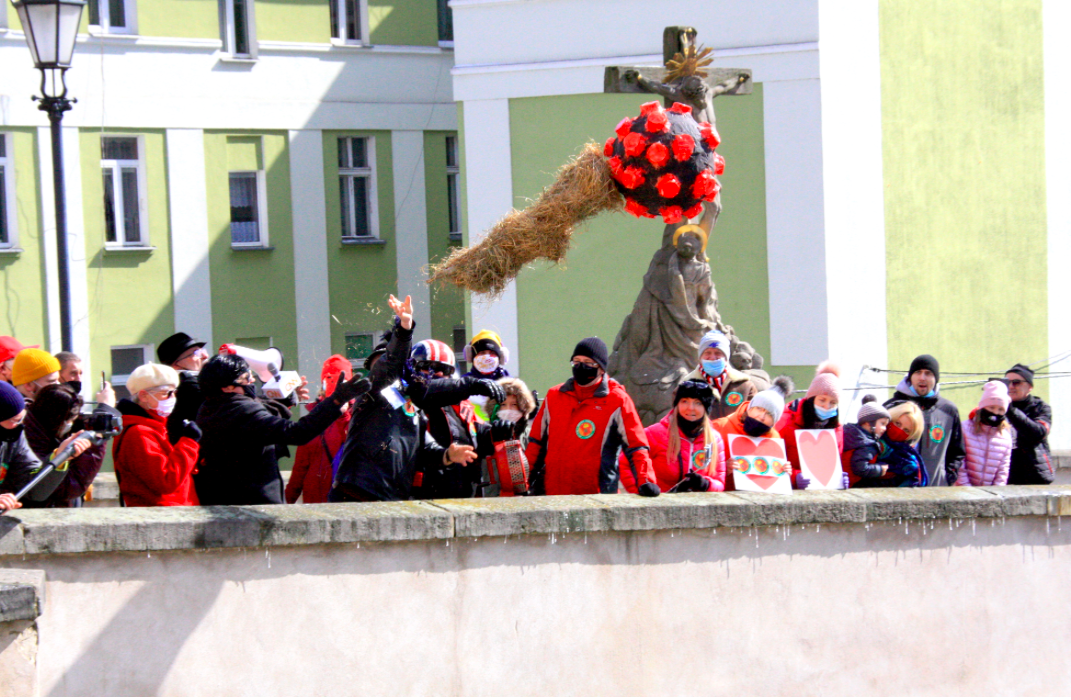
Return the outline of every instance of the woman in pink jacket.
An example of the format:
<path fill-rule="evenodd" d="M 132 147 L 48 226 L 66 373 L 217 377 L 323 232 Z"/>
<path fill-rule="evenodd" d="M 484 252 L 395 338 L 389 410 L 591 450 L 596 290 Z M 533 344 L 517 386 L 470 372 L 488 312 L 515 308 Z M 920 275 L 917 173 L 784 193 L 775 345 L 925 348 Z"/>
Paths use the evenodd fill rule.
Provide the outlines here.
<path fill-rule="evenodd" d="M 725 489 L 726 453 L 721 436 L 712 426 L 708 415 L 715 400 L 711 387 L 704 382 L 686 380 L 679 385 L 675 394 L 673 410 L 659 422 L 645 429 L 650 448 L 650 455 L 656 480 L 662 492 L 719 492 Z M 631 479 L 631 472 L 622 460 L 621 470 L 622 482 Z"/>
<path fill-rule="evenodd" d="M 982 397 L 976 409 L 971 412 L 968 420 L 964 425 L 966 459 L 956 481 L 956 486 L 1002 486 L 1007 484 L 1014 441 L 1011 429 L 1005 418 L 1010 399 L 1006 385 L 999 381 L 990 381 L 984 385 Z"/>

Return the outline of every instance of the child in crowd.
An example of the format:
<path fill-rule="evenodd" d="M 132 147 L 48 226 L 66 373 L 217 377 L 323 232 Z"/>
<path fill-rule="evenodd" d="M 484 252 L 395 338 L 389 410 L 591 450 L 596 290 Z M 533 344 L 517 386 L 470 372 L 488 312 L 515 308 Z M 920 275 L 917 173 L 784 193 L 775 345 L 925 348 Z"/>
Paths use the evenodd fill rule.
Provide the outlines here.
<path fill-rule="evenodd" d="M 862 404 L 857 415 L 857 422 L 844 425 L 844 450 L 841 457 L 844 472 L 848 475 L 851 487 L 863 487 L 887 485 L 879 482 L 885 478 L 888 472 L 888 465 L 877 461 L 884 448 L 881 440 L 891 420 L 889 412 L 870 396 L 871 400 Z"/>
<path fill-rule="evenodd" d="M 871 485 L 880 486 L 911 487 L 928 486 L 929 480 L 921 454 L 917 449 L 917 445 L 925 430 L 924 417 L 920 408 L 914 402 L 904 402 L 889 409 L 890 421 L 882 441 L 884 448 L 878 457 L 879 461 L 888 465 L 888 469 L 884 478 Z"/>
<path fill-rule="evenodd" d="M 509 359 L 509 352 L 498 334 L 489 330 L 480 330 L 464 349 L 464 359 L 472 366 L 465 376 L 496 381 L 511 376 L 505 367 Z M 489 421 L 492 406 L 484 396 L 472 396 L 469 400 L 480 420 Z"/>
<path fill-rule="evenodd" d="M 965 463 L 956 480 L 955 486 L 1002 486 L 1007 484 L 1014 441 L 1011 429 L 1005 418 L 1010 401 L 1007 385 L 1000 381 L 990 381 L 984 385 L 981 399 L 964 426 L 966 453 Z"/>

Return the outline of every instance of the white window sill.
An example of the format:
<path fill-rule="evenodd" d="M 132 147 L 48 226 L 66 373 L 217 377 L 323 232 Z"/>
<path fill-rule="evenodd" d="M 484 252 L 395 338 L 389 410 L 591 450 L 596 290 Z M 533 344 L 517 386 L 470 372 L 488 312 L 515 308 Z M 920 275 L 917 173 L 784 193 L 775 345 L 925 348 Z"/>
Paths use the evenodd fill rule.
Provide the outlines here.
<path fill-rule="evenodd" d="M 244 55 L 235 55 L 221 50 L 217 55 L 218 60 L 223 63 L 242 64 L 247 64 L 249 65 L 256 64 L 258 60 L 256 56 L 250 54 Z"/>
<path fill-rule="evenodd" d="M 452 243 L 462 243 L 463 239 L 462 233 L 458 232 L 459 233 L 448 233 L 448 240 Z"/>
<path fill-rule="evenodd" d="M 438 46 L 443 49 L 447 49 L 452 50 L 454 49 L 454 41 L 439 41 Z"/>
<path fill-rule="evenodd" d="M 134 42 L 141 38 L 134 31 L 123 29 L 118 31 L 98 26 L 90 25 L 88 28 L 88 36 L 96 38 L 125 39 Z"/>
<path fill-rule="evenodd" d="M 150 253 L 156 250 L 155 246 L 128 245 L 130 246 L 105 245 L 104 250 L 105 254 L 120 253 Z"/>
<path fill-rule="evenodd" d="M 329 44 L 334 48 L 363 49 L 370 48 L 370 45 L 366 42 L 362 40 L 349 40 L 332 37 Z"/>
<path fill-rule="evenodd" d="M 24 252 L 23 249 L 16 247 L 0 247 L 0 256 L 7 255 L 16 256 Z"/>
<path fill-rule="evenodd" d="M 365 237 L 363 238 L 342 238 L 341 242 L 343 246 L 370 246 L 385 245 L 387 240 L 373 237 Z"/>
<path fill-rule="evenodd" d="M 276 248 L 273 246 L 249 245 L 238 245 L 232 244 L 231 247 L 232 251 L 272 251 Z"/>

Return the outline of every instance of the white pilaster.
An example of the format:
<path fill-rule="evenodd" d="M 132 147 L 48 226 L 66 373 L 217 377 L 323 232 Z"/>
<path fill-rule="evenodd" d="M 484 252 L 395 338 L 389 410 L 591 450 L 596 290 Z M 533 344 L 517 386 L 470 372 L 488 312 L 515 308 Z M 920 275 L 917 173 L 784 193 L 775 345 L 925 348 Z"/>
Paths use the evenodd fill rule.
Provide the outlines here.
<path fill-rule="evenodd" d="M 843 386 L 858 386 L 859 380 L 884 382 L 885 376 L 862 375 L 862 366 L 886 367 L 888 345 L 885 309 L 886 273 L 882 144 L 881 83 L 879 40 L 879 10 L 877 0 L 854 0 L 848 3 L 823 0 L 819 8 L 820 35 L 819 50 L 821 90 L 822 168 L 827 319 L 830 357 L 841 364 Z M 867 391 L 849 393 L 844 403 L 856 403 Z M 844 406 L 845 416 L 854 417 L 856 407 Z"/>
<path fill-rule="evenodd" d="M 476 245 L 485 236 L 485 232 L 514 206 L 513 197 L 509 103 L 507 99 L 473 100 L 464 102 L 465 156 L 466 179 L 469 184 L 467 223 L 469 245 Z M 509 370 L 515 375 L 521 373 L 521 356 L 518 331 L 516 283 L 511 282 L 498 300 L 488 300 L 476 295 L 472 296 L 472 328 L 467 330 L 470 336 L 482 329 L 490 329 L 498 333 L 511 353 Z M 479 183 L 479 187 L 473 188 L 471 183 Z M 471 195 L 478 190 L 479 196 Z"/>
<path fill-rule="evenodd" d="M 293 222 L 294 262 L 298 352 L 297 365 L 308 375 L 316 374 L 320 365 L 331 353 L 331 338 L 329 300 L 329 282 L 327 254 L 327 223 L 325 192 L 323 136 L 320 130 L 289 131 L 289 145 Z"/>
<path fill-rule="evenodd" d="M 414 319 L 417 323 L 416 339 L 422 339 L 431 336 L 431 299 L 430 290 L 426 282 L 428 261 L 427 232 L 427 217 L 423 143 L 423 131 L 397 131 L 392 131 L 392 145 L 396 248 L 399 298 L 408 295 L 412 297 L 414 312 Z"/>
<path fill-rule="evenodd" d="M 85 223 L 80 158 L 80 136 L 78 127 L 64 127 L 62 131 L 65 191 L 66 195 L 67 231 L 69 258 L 72 328 L 72 351 L 83 359 L 83 372 L 89 377 L 93 376 L 91 360 L 90 325 L 88 298 Z M 86 382 L 86 394 L 91 393 L 88 388 L 93 386 L 93 382 Z"/>
<path fill-rule="evenodd" d="M 61 348 L 61 336 L 60 325 L 56 234 L 51 139 L 49 127 L 38 127 L 39 188 L 41 196 L 41 233 L 43 237 L 44 272 L 48 329 L 48 339 L 41 344 L 52 352 L 58 352 Z"/>
<path fill-rule="evenodd" d="M 212 304 L 209 265 L 209 239 L 203 131 L 198 129 L 168 129 L 166 135 L 171 226 L 171 252 L 175 329 L 207 342 L 208 349 L 214 347 L 212 336 Z"/>

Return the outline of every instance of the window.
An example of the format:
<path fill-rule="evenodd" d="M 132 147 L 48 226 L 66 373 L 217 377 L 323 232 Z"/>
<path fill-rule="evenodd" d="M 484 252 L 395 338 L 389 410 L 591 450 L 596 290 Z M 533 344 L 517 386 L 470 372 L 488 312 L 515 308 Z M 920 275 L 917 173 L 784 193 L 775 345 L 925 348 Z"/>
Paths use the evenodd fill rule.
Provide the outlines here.
<path fill-rule="evenodd" d="M 230 229 L 232 246 L 245 247 L 264 247 L 268 246 L 267 239 L 264 183 L 263 170 L 250 172 L 229 172 L 230 210 L 231 214 Z"/>
<path fill-rule="evenodd" d="M 224 52 L 239 58 L 255 58 L 254 4 L 253 0 L 220 0 L 219 6 L 221 37 Z"/>
<path fill-rule="evenodd" d="M 453 330 L 453 348 L 455 355 L 458 375 L 465 374 L 468 370 L 467 363 L 464 358 L 464 349 L 468 342 L 465 326 L 456 326 Z"/>
<path fill-rule="evenodd" d="M 338 156 L 342 233 L 343 240 L 378 239 L 378 218 L 374 170 L 375 162 L 374 139 L 370 137 L 343 137 L 338 139 Z"/>
<path fill-rule="evenodd" d="M 331 35 L 333 39 L 350 43 L 360 43 L 364 41 L 363 29 L 367 24 L 366 10 L 367 10 L 366 0 L 329 0 L 331 28 Z"/>
<path fill-rule="evenodd" d="M 114 246 L 147 246 L 145 202 L 141 193 L 145 192 L 144 173 L 140 158 L 140 146 L 138 137 L 122 137 L 106 136 L 101 138 L 105 225 L 105 242 Z"/>
<path fill-rule="evenodd" d="M 88 0 L 89 26 L 97 28 L 99 32 L 118 34 L 136 34 L 136 28 L 134 23 L 135 15 L 135 0 Z"/>
<path fill-rule="evenodd" d="M 365 359 L 372 354 L 375 344 L 373 334 L 365 333 L 347 333 L 345 336 L 345 357 L 349 360 L 355 372 L 364 375 L 365 371 L 363 366 Z"/>
<path fill-rule="evenodd" d="M 437 0 L 438 10 L 438 37 L 440 44 L 453 45 L 454 38 L 453 33 L 452 10 L 449 6 L 449 0 Z"/>
<path fill-rule="evenodd" d="M 446 141 L 446 164 L 448 199 L 449 236 L 452 241 L 460 241 L 462 237 L 461 230 L 459 181 L 460 175 L 457 141 L 457 136 L 447 136 Z"/>
<path fill-rule="evenodd" d="M 153 361 L 154 346 L 149 345 L 134 345 L 130 346 L 112 346 L 111 351 L 111 383 L 118 398 L 131 398 L 125 387 L 126 382 L 131 374 L 137 367 Z"/>
<path fill-rule="evenodd" d="M 0 249 L 18 247 L 15 232 L 15 221 L 14 168 L 10 154 L 9 135 L 0 132 Z"/>

